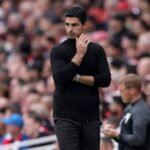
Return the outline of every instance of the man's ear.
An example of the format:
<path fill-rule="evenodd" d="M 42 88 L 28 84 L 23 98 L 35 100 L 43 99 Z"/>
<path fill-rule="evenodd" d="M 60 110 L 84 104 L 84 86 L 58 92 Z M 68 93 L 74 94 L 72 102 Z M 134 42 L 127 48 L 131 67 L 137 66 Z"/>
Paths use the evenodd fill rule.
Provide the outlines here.
<path fill-rule="evenodd" d="M 87 21 L 83 23 L 83 31 L 87 31 L 87 26 L 88 22 Z"/>

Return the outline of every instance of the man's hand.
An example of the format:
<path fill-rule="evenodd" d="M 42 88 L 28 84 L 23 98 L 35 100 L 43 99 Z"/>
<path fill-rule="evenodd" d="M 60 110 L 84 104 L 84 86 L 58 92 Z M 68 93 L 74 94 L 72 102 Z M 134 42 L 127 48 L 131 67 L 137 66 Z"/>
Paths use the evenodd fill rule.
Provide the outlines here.
<path fill-rule="evenodd" d="M 107 129 L 103 129 L 103 131 L 102 131 L 104 135 L 108 136 L 106 137 L 117 138 L 119 136 L 119 132 L 115 129 L 111 128 L 105 128 Z"/>
<path fill-rule="evenodd" d="M 79 38 L 76 37 L 76 44 L 77 54 L 81 55 L 85 55 L 86 51 L 87 51 L 87 47 L 90 41 L 89 40 L 87 35 L 85 34 L 81 34 Z"/>
<path fill-rule="evenodd" d="M 71 61 L 75 63 L 75 64 L 79 66 L 80 65 L 85 54 L 87 50 L 87 47 L 90 41 L 89 40 L 87 36 L 88 35 L 83 34 L 82 33 L 78 39 L 76 36 L 76 49 L 77 51 L 75 55 Z"/>

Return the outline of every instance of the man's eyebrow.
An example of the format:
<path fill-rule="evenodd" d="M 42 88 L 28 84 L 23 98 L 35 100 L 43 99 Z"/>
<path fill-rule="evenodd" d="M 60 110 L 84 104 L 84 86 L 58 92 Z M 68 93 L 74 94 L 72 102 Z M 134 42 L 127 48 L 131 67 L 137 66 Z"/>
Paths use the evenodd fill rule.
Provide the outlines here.
<path fill-rule="evenodd" d="M 69 23 L 67 22 L 64 24 L 69 25 L 77 25 L 77 23 Z"/>

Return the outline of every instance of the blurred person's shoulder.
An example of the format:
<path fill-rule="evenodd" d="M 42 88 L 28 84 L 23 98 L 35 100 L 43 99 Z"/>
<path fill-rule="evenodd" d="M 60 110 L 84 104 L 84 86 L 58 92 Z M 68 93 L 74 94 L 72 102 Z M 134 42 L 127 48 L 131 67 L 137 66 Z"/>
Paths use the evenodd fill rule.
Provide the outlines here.
<path fill-rule="evenodd" d="M 104 53 L 104 49 L 101 45 L 91 41 L 88 46 L 90 50 L 91 48 L 91 50 L 96 52 L 99 53 Z"/>

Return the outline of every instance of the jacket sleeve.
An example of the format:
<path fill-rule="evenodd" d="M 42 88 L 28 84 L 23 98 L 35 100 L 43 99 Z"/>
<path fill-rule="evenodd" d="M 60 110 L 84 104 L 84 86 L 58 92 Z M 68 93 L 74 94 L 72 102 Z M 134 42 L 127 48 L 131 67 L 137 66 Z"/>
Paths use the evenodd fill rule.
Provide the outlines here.
<path fill-rule="evenodd" d="M 141 113 L 137 113 L 133 115 L 133 133 L 131 134 L 126 134 L 120 133 L 120 140 L 132 146 L 140 146 L 144 144 L 146 136 L 148 125 L 148 117 L 149 117 L 147 113 L 143 113 L 141 112 L 145 110 L 140 110 L 142 111 L 137 111 Z"/>
<path fill-rule="evenodd" d="M 77 71 L 78 67 L 75 63 L 72 62 L 66 63 L 62 51 L 61 51 L 55 47 L 53 48 L 52 49 L 50 55 L 50 60 L 52 67 L 53 77 L 56 84 L 69 84 L 67 83 L 71 82 Z"/>
<path fill-rule="evenodd" d="M 111 76 L 110 71 L 107 60 L 106 55 L 103 48 L 100 46 L 101 47 L 97 47 L 98 51 L 98 65 L 97 63 L 98 69 L 98 74 L 94 76 L 94 86 L 99 87 L 108 87 L 110 84 L 111 80 Z"/>

